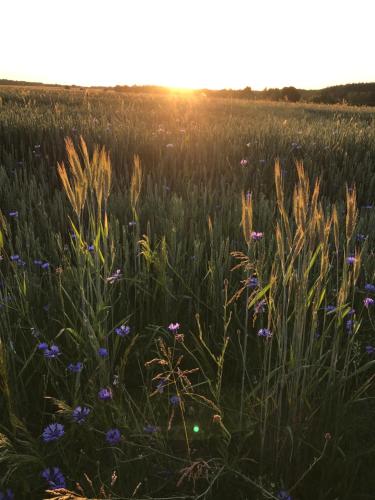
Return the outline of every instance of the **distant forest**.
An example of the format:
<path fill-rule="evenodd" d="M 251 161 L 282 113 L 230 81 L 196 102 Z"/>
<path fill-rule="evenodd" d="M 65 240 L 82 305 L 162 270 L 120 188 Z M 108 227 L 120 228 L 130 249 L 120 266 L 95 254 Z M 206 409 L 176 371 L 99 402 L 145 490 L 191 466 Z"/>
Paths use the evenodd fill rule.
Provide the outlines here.
<path fill-rule="evenodd" d="M 280 88 L 266 88 L 261 91 L 254 90 L 249 86 L 243 89 L 237 90 L 227 89 L 217 90 L 203 89 L 193 91 L 197 94 L 203 94 L 208 96 L 230 98 L 239 98 L 253 100 L 262 100 L 296 102 L 307 102 L 331 104 L 343 104 L 356 105 L 375 106 L 375 82 L 373 83 L 355 83 L 328 87 L 317 90 L 312 90 L 298 89 L 292 86 Z M 89 88 L 105 90 L 113 90 L 117 92 L 132 93 L 170 93 L 170 89 L 162 86 L 146 85 L 117 85 L 114 87 L 102 87 L 94 86 Z M 44 84 L 39 82 L 16 81 L 4 79 L 0 79 L 0 85 L 40 86 L 70 89 L 79 89 L 84 90 L 87 88 L 74 85 Z"/>

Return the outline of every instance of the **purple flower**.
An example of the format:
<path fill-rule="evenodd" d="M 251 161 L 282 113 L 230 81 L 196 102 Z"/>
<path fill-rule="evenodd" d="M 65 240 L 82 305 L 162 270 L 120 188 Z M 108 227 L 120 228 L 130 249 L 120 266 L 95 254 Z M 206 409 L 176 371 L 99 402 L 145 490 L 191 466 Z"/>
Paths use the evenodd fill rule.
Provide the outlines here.
<path fill-rule="evenodd" d="M 175 395 L 170 397 L 170 402 L 173 406 L 177 406 L 180 403 L 181 399 L 179 396 Z"/>
<path fill-rule="evenodd" d="M 327 305 L 329 306 L 326 306 L 322 309 L 325 311 L 329 313 L 334 311 L 336 310 L 336 306 L 332 305 Z"/>
<path fill-rule="evenodd" d="M 64 426 L 61 424 L 57 423 L 53 423 L 46 426 L 42 434 L 42 438 L 44 442 L 50 442 L 58 439 L 64 435 Z"/>
<path fill-rule="evenodd" d="M 156 388 L 157 392 L 162 393 L 164 392 L 164 389 L 166 385 L 166 383 L 164 379 L 161 379 L 159 383 L 158 383 Z"/>
<path fill-rule="evenodd" d="M 37 259 L 33 261 L 34 264 L 38 266 L 40 266 L 44 263 L 43 262 L 42 260 Z"/>
<path fill-rule="evenodd" d="M 93 252 L 94 250 L 94 245 L 88 245 L 88 250 L 89 252 Z"/>
<path fill-rule="evenodd" d="M 76 364 L 72 363 L 70 363 L 67 367 L 68 370 L 74 373 L 78 373 L 82 371 L 83 367 L 83 363 L 81 362 L 77 362 Z"/>
<path fill-rule="evenodd" d="M 100 400 L 105 401 L 111 400 L 113 396 L 112 397 L 112 392 L 110 388 L 103 388 L 98 392 L 98 396 Z"/>
<path fill-rule="evenodd" d="M 368 283 L 366 284 L 365 285 L 365 290 L 371 292 L 375 292 L 375 285 Z"/>
<path fill-rule="evenodd" d="M 72 417 L 75 422 L 79 424 L 80 424 L 84 423 L 91 411 L 90 408 L 82 406 L 78 406 L 73 410 L 72 415 Z"/>
<path fill-rule="evenodd" d="M 356 236 L 356 240 L 359 242 L 361 242 L 365 240 L 366 240 L 367 236 L 363 234 L 357 234 Z"/>
<path fill-rule="evenodd" d="M 152 434 L 158 432 L 158 428 L 156 426 L 149 424 L 148 424 L 143 428 L 144 432 L 148 434 Z"/>
<path fill-rule="evenodd" d="M 121 433 L 118 428 L 117 430 L 116 428 L 114 429 L 110 429 L 106 434 L 106 442 L 110 444 L 110 445 L 114 445 L 120 442 L 121 438 Z"/>
<path fill-rule="evenodd" d="M 263 328 L 259 330 L 257 334 L 258 336 L 267 338 L 268 339 L 272 337 L 272 333 L 269 329 Z"/>
<path fill-rule="evenodd" d="M 366 297 L 363 301 L 364 306 L 367 308 L 368 308 L 373 305 L 375 301 L 370 297 Z"/>
<path fill-rule="evenodd" d="M 287 491 L 283 490 L 280 490 L 277 494 L 277 496 L 278 500 L 292 500 L 292 498 Z"/>
<path fill-rule="evenodd" d="M 106 348 L 102 347 L 98 349 L 98 355 L 103 358 L 109 357 L 108 356 L 108 350 Z"/>
<path fill-rule="evenodd" d="M 50 264 L 48 264 L 50 263 L 46 261 L 42 263 L 41 268 L 45 270 L 48 269 L 49 269 Z"/>
<path fill-rule="evenodd" d="M 370 355 L 375 354 L 375 347 L 371 346 L 372 345 L 367 345 L 365 348 L 366 353 Z"/>
<path fill-rule="evenodd" d="M 249 288 L 256 288 L 259 284 L 259 280 L 254 276 L 253 276 L 247 279 L 246 286 Z"/>
<path fill-rule="evenodd" d="M 243 159 L 240 161 L 240 165 L 244 167 L 245 166 L 247 166 L 248 162 L 246 159 Z"/>
<path fill-rule="evenodd" d="M 55 358 L 61 354 L 59 347 L 55 345 L 51 345 L 51 347 L 49 348 L 44 349 L 44 355 L 45 357 L 50 359 Z"/>
<path fill-rule="evenodd" d="M 348 256 L 350 257 L 347 257 L 346 262 L 350 265 L 354 264 L 356 261 L 357 260 L 356 257 L 352 256 Z"/>
<path fill-rule="evenodd" d="M 130 332 L 130 327 L 124 324 L 119 327 L 115 328 L 115 333 L 120 336 L 123 337 L 129 334 Z"/>
<path fill-rule="evenodd" d="M 37 347 L 39 350 L 43 350 L 43 351 L 47 349 L 48 349 L 48 344 L 46 342 L 43 342 L 39 343 Z"/>
<path fill-rule="evenodd" d="M 42 471 L 41 475 L 48 483 L 50 489 L 66 488 L 66 482 L 64 477 L 61 471 L 58 467 L 53 467 L 51 468 L 47 468 Z"/>
<path fill-rule="evenodd" d="M 258 241 L 262 239 L 264 235 L 264 233 L 262 232 L 253 232 L 255 231 L 251 232 L 251 237 L 254 241 Z"/>
<path fill-rule="evenodd" d="M 136 221 L 131 221 L 128 223 L 129 227 L 133 227 L 136 226 L 137 222 L 136 224 Z"/>
<path fill-rule="evenodd" d="M 0 491 L 0 500 L 14 500 L 14 495 L 13 491 L 9 488 L 4 492 Z"/>
<path fill-rule="evenodd" d="M 180 325 L 177 321 L 176 323 L 170 323 L 168 327 L 169 330 L 174 333 L 178 331 L 180 327 Z"/>
<path fill-rule="evenodd" d="M 20 260 L 20 256 L 17 254 L 13 255 L 10 256 L 11 261 L 18 262 L 16 261 Z"/>
<path fill-rule="evenodd" d="M 17 218 L 18 216 L 18 211 L 11 211 L 7 214 L 11 217 Z"/>

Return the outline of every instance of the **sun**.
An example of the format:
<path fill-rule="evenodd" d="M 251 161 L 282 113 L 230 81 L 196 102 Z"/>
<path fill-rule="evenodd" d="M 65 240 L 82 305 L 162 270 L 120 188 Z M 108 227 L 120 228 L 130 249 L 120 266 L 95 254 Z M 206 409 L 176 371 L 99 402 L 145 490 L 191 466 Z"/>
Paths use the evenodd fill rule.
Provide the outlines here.
<path fill-rule="evenodd" d="M 185 96 L 190 96 L 195 93 L 196 89 L 184 87 L 179 87 L 167 86 L 168 90 L 173 94 L 177 94 L 182 97 Z"/>

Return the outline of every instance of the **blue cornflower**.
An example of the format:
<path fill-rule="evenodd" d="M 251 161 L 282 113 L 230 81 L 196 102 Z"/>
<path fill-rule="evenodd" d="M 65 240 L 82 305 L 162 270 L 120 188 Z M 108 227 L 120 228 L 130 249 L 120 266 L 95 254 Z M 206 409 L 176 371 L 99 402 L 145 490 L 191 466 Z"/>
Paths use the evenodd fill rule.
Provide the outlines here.
<path fill-rule="evenodd" d="M 355 256 L 349 256 L 348 258 L 347 256 L 346 262 L 350 265 L 354 264 L 356 261 L 357 260 Z"/>
<path fill-rule="evenodd" d="M 98 349 L 98 355 L 103 358 L 109 357 L 108 356 L 108 350 L 106 348 L 102 347 Z"/>
<path fill-rule="evenodd" d="M 120 336 L 123 337 L 129 334 L 130 332 L 130 327 L 124 324 L 119 327 L 115 328 L 115 333 Z"/>
<path fill-rule="evenodd" d="M 292 500 L 292 498 L 287 491 L 283 490 L 280 490 L 277 494 L 277 498 L 280 500 Z"/>
<path fill-rule="evenodd" d="M 61 424 L 57 423 L 53 423 L 46 426 L 42 434 L 42 438 L 44 442 L 50 442 L 58 439 L 64 435 L 64 426 Z"/>
<path fill-rule="evenodd" d="M 375 347 L 371 346 L 372 345 L 367 345 L 365 348 L 366 353 L 370 355 L 375 354 Z"/>
<path fill-rule="evenodd" d="M 13 491 L 9 488 L 4 492 L 0 491 L 0 500 L 14 500 L 14 495 Z"/>
<path fill-rule="evenodd" d="M 246 286 L 250 288 L 254 288 L 258 286 L 259 284 L 259 280 L 254 276 L 248 279 L 246 283 Z"/>
<path fill-rule="evenodd" d="M 323 308 L 326 312 L 330 313 L 328 312 L 332 312 L 336 310 L 336 306 L 332 305 L 328 305 Z"/>
<path fill-rule="evenodd" d="M 83 363 L 81 362 L 77 362 L 76 364 L 72 363 L 70 363 L 67 367 L 68 370 L 74 373 L 78 373 L 82 371 L 83 367 Z"/>
<path fill-rule="evenodd" d="M 59 347 L 55 345 L 51 345 L 51 347 L 49 348 L 44 349 L 44 355 L 45 357 L 50 359 L 55 358 L 61 354 Z"/>
<path fill-rule="evenodd" d="M 180 402 L 181 400 L 179 396 L 175 395 L 170 397 L 170 402 L 173 406 L 177 406 Z"/>
<path fill-rule="evenodd" d="M 7 214 L 11 217 L 17 218 L 18 216 L 18 211 L 11 211 Z"/>
<path fill-rule="evenodd" d="M 370 283 L 366 283 L 365 286 L 365 290 L 371 292 L 375 292 L 375 285 Z"/>
<path fill-rule="evenodd" d="M 359 242 L 365 241 L 367 237 L 366 235 L 362 234 L 357 234 L 356 236 L 356 240 Z"/>
<path fill-rule="evenodd" d="M 66 482 L 64 477 L 61 471 L 58 467 L 50 467 L 52 468 L 47 468 L 42 471 L 41 475 L 48 483 L 50 489 L 66 488 Z"/>
<path fill-rule="evenodd" d="M 149 424 L 148 424 L 143 428 L 144 432 L 148 434 L 152 434 L 158 432 L 158 428 L 156 426 Z"/>
<path fill-rule="evenodd" d="M 370 297 L 366 297 L 363 301 L 364 306 L 367 308 L 368 308 L 373 305 L 375 301 Z"/>
<path fill-rule="evenodd" d="M 263 328 L 259 330 L 257 334 L 258 336 L 267 338 L 268 339 L 272 337 L 272 333 L 269 329 Z"/>
<path fill-rule="evenodd" d="M 33 262 L 35 265 L 40 266 L 43 264 L 43 261 L 39 259 L 35 259 Z"/>
<path fill-rule="evenodd" d="M 102 388 L 98 393 L 98 397 L 103 401 L 107 401 L 112 399 L 112 392 L 110 388 Z"/>
<path fill-rule="evenodd" d="M 161 379 L 159 383 L 157 384 L 156 391 L 160 393 L 163 393 L 164 391 L 164 389 L 166 385 L 166 383 L 164 379 Z"/>
<path fill-rule="evenodd" d="M 82 406 L 78 406 L 73 410 L 72 415 L 72 417 L 75 422 L 79 424 L 80 424 L 84 423 L 91 411 L 90 408 Z"/>
<path fill-rule="evenodd" d="M 48 349 L 48 344 L 46 342 L 42 342 L 38 344 L 37 347 L 39 350 L 43 350 L 43 351 L 47 349 Z"/>
<path fill-rule="evenodd" d="M 110 429 L 106 434 L 106 440 L 110 445 L 114 445 L 120 442 L 121 438 L 121 433 L 118 428 L 117 430 L 116 428 L 114 429 Z"/>
<path fill-rule="evenodd" d="M 20 260 L 20 256 L 17 254 L 13 255 L 10 256 L 11 261 L 17 262 L 16 261 Z"/>
<path fill-rule="evenodd" d="M 88 245 L 88 250 L 89 252 L 93 252 L 94 250 L 94 245 L 90 244 L 92 245 Z"/>
<path fill-rule="evenodd" d="M 50 265 L 49 262 L 45 261 L 41 264 L 41 268 L 45 270 L 48 269 L 49 269 Z"/>

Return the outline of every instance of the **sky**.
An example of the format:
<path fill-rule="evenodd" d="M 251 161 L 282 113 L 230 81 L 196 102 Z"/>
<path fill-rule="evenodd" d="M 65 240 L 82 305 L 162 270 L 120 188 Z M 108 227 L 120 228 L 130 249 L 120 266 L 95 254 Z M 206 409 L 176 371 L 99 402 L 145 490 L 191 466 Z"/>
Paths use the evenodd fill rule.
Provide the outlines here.
<path fill-rule="evenodd" d="M 374 28 L 375 0 L 103 0 L 0 0 L 0 78 L 63 84 L 92 85 L 151 84 L 175 87 L 198 88 L 243 88 L 247 86 L 260 90 L 264 88 L 290 86 L 314 89 L 336 84 L 375 81 L 375 32 Z"/>

